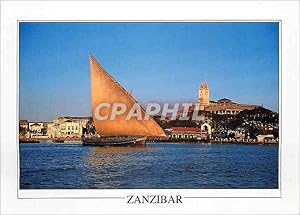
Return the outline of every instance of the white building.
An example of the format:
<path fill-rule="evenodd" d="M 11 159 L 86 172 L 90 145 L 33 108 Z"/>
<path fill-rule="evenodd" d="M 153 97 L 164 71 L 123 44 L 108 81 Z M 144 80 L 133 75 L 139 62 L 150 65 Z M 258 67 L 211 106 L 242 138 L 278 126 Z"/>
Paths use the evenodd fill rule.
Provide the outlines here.
<path fill-rule="evenodd" d="M 59 117 L 56 119 L 54 119 L 52 123 L 49 123 L 47 133 L 50 138 L 79 138 L 81 137 L 86 126 L 90 119 L 89 117 Z"/>

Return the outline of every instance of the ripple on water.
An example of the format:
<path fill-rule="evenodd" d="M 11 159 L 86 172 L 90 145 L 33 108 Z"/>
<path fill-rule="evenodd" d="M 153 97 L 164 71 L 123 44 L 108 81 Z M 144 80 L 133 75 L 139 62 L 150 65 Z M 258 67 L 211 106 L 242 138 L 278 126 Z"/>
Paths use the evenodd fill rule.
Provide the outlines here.
<path fill-rule="evenodd" d="M 98 189 L 129 188 L 240 188 L 278 188 L 278 146 L 239 145 L 195 144 L 172 144 L 156 143 L 150 144 L 146 147 L 84 147 L 79 144 L 61 144 L 43 143 L 39 144 L 20 144 L 21 189 L 61 189 L 65 188 Z"/>

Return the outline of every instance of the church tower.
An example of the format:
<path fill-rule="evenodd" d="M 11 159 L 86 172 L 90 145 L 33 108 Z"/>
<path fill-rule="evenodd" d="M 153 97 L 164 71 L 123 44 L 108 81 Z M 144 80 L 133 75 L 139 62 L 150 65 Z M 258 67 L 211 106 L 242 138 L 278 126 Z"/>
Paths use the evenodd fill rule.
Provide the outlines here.
<path fill-rule="evenodd" d="M 199 89 L 199 99 L 198 97 L 199 106 L 200 110 L 204 110 L 204 108 L 209 106 L 209 91 L 208 84 L 204 81 L 202 81 L 202 82 Z"/>

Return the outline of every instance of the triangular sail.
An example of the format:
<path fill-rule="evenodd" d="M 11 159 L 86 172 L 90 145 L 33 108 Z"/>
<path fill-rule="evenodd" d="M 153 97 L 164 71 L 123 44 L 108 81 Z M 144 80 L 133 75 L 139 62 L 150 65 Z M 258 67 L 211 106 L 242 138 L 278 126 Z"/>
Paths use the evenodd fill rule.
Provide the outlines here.
<path fill-rule="evenodd" d="M 91 86 L 91 102 L 93 118 L 96 130 L 101 136 L 133 136 L 137 135 L 144 136 L 166 136 L 162 129 L 155 121 L 151 116 L 148 120 L 144 120 L 145 112 L 141 107 L 142 113 L 142 120 L 138 120 L 135 116 L 126 121 L 126 117 L 133 105 L 137 103 L 135 99 L 116 81 L 113 79 L 97 61 L 94 57 L 90 55 L 90 64 Z M 97 106 L 102 103 L 105 103 L 113 105 L 115 103 L 120 103 L 125 104 L 127 108 L 125 112 L 121 115 L 117 115 L 113 121 L 109 117 L 104 120 L 98 120 L 95 116 L 95 110 Z M 111 114 L 112 107 L 108 108 L 101 108 L 98 115 L 105 116 L 110 116 Z"/>

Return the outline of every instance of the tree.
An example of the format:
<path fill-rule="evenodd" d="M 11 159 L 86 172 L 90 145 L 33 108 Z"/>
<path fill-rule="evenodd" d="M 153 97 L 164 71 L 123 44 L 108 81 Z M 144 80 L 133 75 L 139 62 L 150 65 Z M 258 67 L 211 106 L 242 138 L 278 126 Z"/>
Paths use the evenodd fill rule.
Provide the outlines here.
<path fill-rule="evenodd" d="M 94 123 L 92 118 L 90 118 L 86 125 L 86 127 L 83 131 L 83 134 L 95 134 L 97 133 L 95 128 Z"/>
<path fill-rule="evenodd" d="M 26 128 L 19 126 L 19 136 L 25 136 L 26 133 L 26 131 L 27 133 Z"/>

